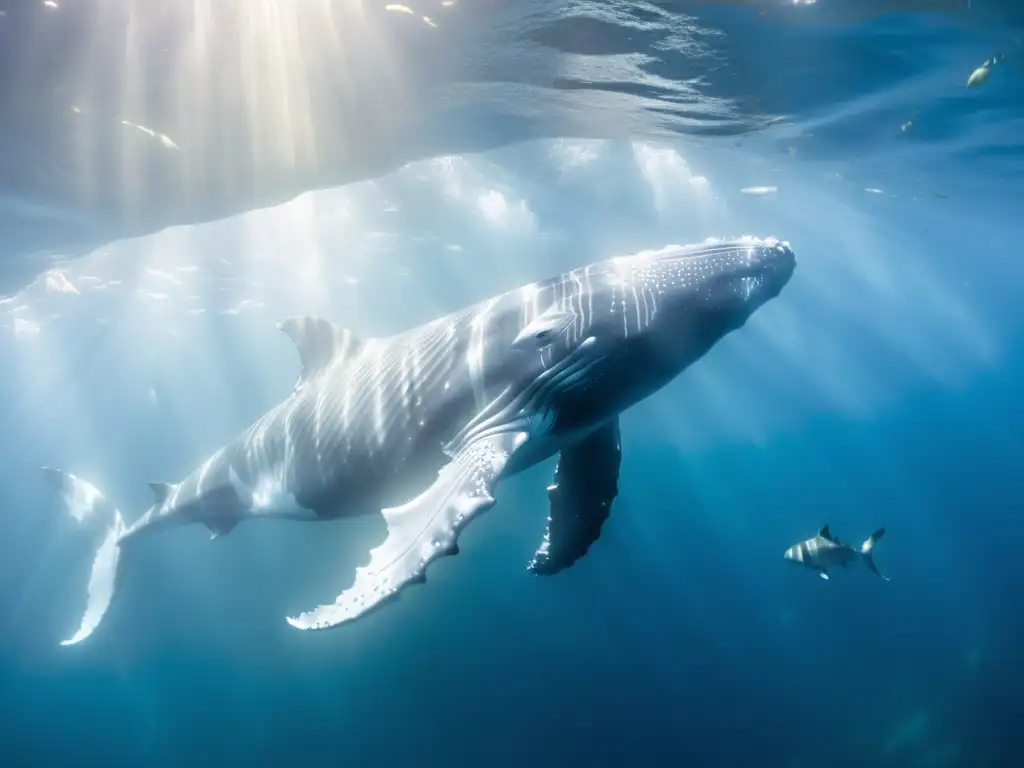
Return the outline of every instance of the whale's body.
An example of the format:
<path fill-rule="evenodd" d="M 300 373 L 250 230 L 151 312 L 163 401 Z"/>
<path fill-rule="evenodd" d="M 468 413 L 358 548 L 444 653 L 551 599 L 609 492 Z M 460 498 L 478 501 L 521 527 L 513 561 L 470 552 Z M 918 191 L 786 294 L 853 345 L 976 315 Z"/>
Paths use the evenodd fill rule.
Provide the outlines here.
<path fill-rule="evenodd" d="M 48 469 L 76 517 L 99 521 L 102 537 L 94 565 L 86 616 L 71 643 L 86 638 L 99 623 L 119 584 L 120 554 L 138 538 L 169 526 L 198 522 L 216 537 L 227 533 L 243 520 L 261 517 L 321 520 L 383 512 L 390 533 L 339 599 L 289 621 L 302 628 L 324 628 L 359 617 L 411 582 L 424 581 L 426 566 L 438 556 L 457 552 L 457 533 L 471 517 L 493 505 L 492 490 L 497 481 L 559 453 L 547 534 L 530 567 L 536 573 L 553 573 L 573 563 L 595 542 L 616 494 L 620 454 L 617 415 L 666 384 L 781 290 L 796 267 L 791 249 L 775 240 L 746 239 L 669 248 L 601 262 L 515 290 L 389 338 L 362 340 L 320 318 L 292 317 L 280 325 L 298 347 L 302 368 L 295 391 L 175 485 L 152 484 L 156 503 L 130 527 L 94 487 L 70 474 Z"/>

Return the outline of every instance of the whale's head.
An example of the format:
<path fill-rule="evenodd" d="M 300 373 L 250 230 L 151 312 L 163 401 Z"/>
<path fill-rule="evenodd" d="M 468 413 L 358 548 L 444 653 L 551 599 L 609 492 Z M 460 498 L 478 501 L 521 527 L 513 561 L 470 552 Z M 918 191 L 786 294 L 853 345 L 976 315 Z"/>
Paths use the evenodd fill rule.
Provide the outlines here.
<path fill-rule="evenodd" d="M 670 246 L 657 251 L 644 252 L 612 262 L 611 291 L 620 281 L 622 290 L 631 294 L 624 300 L 639 312 L 640 319 L 632 319 L 637 333 L 690 335 L 699 328 L 713 334 L 716 327 L 726 332 L 740 326 L 761 306 L 778 295 L 794 273 L 796 261 L 789 244 L 773 239 L 748 238 L 729 241 L 712 241 L 694 246 Z"/>
<path fill-rule="evenodd" d="M 660 388 L 711 349 L 723 336 L 742 326 L 755 311 L 780 293 L 795 272 L 795 257 L 787 242 L 746 237 L 730 241 L 710 241 L 694 246 L 674 246 L 613 259 L 573 271 L 547 286 L 549 306 L 520 330 L 512 346 L 531 353 L 538 348 L 544 351 L 545 386 L 537 391 L 550 396 L 565 425 L 581 426 L 620 412 Z M 533 289 L 523 294 L 523 305 L 544 306 Z"/>
<path fill-rule="evenodd" d="M 696 246 L 673 246 L 613 261 L 606 290 L 621 293 L 620 307 L 623 323 L 621 334 L 626 341 L 632 336 L 653 345 L 659 353 L 685 360 L 702 354 L 727 333 L 742 326 L 759 307 L 779 295 L 794 273 L 796 261 L 789 244 L 772 239 L 741 238 L 733 241 L 712 241 Z"/>
<path fill-rule="evenodd" d="M 541 331 L 570 340 L 564 351 L 574 368 L 588 373 L 566 379 L 586 386 L 574 386 L 571 399 L 585 399 L 590 405 L 581 404 L 582 411 L 593 411 L 597 402 L 606 403 L 610 411 L 617 411 L 647 396 L 705 354 L 725 335 L 742 326 L 759 307 L 779 295 L 795 271 L 796 260 L 789 244 L 772 239 L 742 238 L 730 241 L 713 241 L 691 246 L 673 246 L 612 259 L 570 274 L 564 301 L 524 330 L 519 341 L 537 342 Z"/>
<path fill-rule="evenodd" d="M 743 326 L 753 313 L 780 293 L 793 275 L 796 265 L 794 253 L 788 244 L 774 239 L 747 238 L 728 241 L 712 241 L 694 246 L 670 247 L 628 258 L 618 267 L 628 294 L 624 315 L 633 310 L 622 333 L 628 346 L 632 325 L 638 366 L 669 377 L 674 376 L 702 356 L 727 334 Z"/>
<path fill-rule="evenodd" d="M 797 261 L 788 243 L 746 237 L 730 241 L 710 241 L 698 245 L 669 247 L 605 261 L 597 269 L 591 268 L 582 298 L 593 310 L 589 313 L 589 327 L 580 336 L 592 336 L 664 358 L 667 363 L 685 366 L 703 354 L 724 335 L 742 326 L 757 309 L 778 295 L 793 275 Z"/>

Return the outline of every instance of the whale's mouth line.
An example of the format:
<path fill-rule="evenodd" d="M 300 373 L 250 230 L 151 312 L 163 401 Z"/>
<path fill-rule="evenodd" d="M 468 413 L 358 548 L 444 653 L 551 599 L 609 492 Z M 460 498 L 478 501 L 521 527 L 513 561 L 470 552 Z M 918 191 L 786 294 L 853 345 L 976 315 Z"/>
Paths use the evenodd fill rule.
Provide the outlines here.
<path fill-rule="evenodd" d="M 752 283 L 760 285 L 769 280 L 775 275 L 783 271 L 781 266 L 772 263 L 752 265 L 724 272 L 711 279 L 717 285 L 731 285 L 737 283 L 746 285 Z"/>
<path fill-rule="evenodd" d="M 727 280 L 734 279 L 763 278 L 770 274 L 773 268 L 772 264 L 763 264 L 759 265 L 753 265 L 735 270 L 728 273 L 723 273 L 720 277 Z"/>

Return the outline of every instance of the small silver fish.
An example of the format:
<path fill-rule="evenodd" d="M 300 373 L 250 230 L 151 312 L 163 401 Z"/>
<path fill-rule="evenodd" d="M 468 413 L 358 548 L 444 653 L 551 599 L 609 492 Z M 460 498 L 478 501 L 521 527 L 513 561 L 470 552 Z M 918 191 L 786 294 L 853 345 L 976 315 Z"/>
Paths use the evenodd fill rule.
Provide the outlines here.
<path fill-rule="evenodd" d="M 858 548 L 842 543 L 831 534 L 827 523 L 816 535 L 790 547 L 784 553 L 785 559 L 816 570 L 823 579 L 829 579 L 828 569 L 835 567 L 847 567 L 851 562 L 861 559 L 871 571 L 885 580 L 890 580 L 878 571 L 873 559 L 872 554 L 874 544 L 884 536 L 885 528 L 879 528 Z"/>

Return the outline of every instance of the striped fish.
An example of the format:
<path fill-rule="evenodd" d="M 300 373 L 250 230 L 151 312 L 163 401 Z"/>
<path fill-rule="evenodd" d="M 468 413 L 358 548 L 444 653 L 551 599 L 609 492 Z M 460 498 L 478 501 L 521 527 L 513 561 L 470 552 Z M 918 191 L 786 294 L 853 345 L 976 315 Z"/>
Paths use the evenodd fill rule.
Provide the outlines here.
<path fill-rule="evenodd" d="M 862 560 L 871 571 L 885 580 L 890 580 L 878 571 L 872 556 L 875 543 L 885 535 L 885 528 L 879 528 L 858 548 L 842 543 L 831 532 L 827 523 L 817 534 L 788 548 L 784 554 L 784 559 L 816 570 L 823 579 L 829 579 L 829 569 L 839 567 L 846 568 L 852 562 Z"/>

